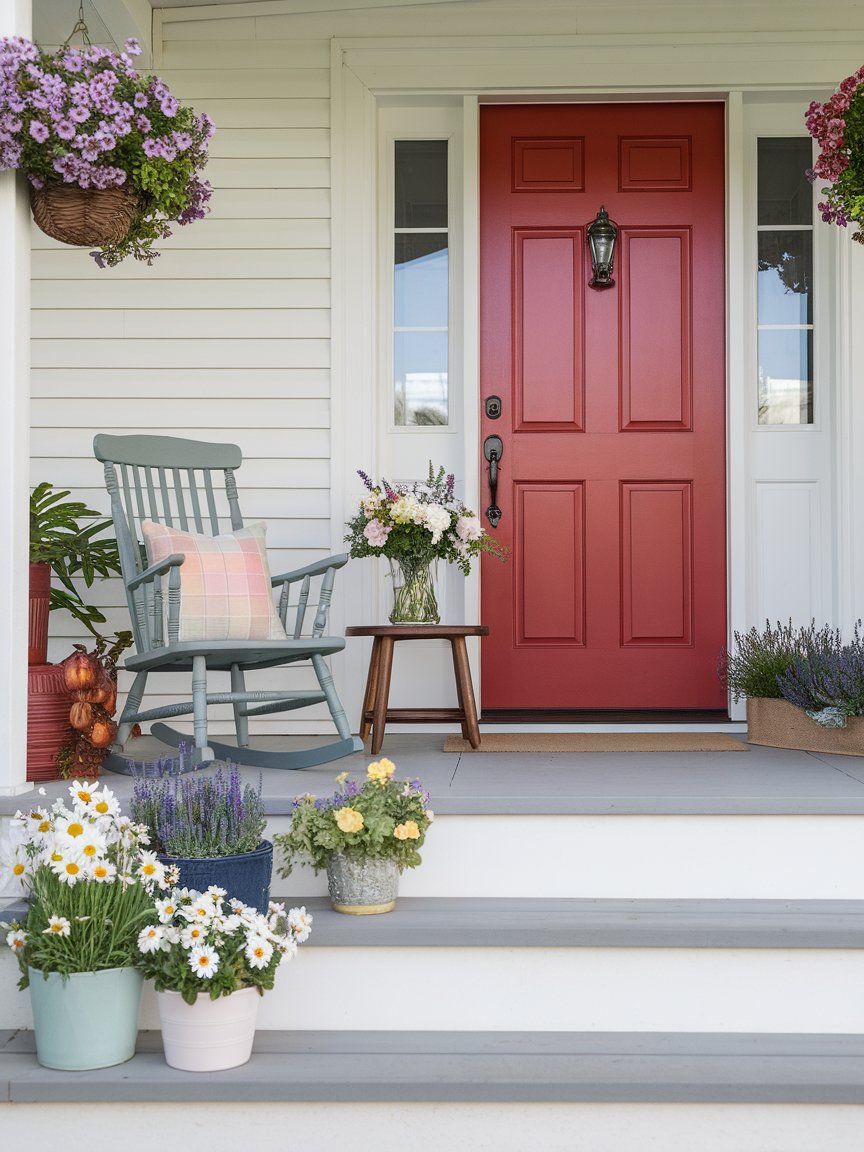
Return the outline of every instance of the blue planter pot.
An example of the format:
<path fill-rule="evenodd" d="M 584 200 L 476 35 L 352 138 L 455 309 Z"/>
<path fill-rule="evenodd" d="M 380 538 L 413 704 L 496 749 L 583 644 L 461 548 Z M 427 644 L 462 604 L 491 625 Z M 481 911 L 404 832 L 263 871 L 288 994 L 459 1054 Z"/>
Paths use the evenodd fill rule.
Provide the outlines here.
<path fill-rule="evenodd" d="M 143 977 L 135 968 L 123 967 L 88 973 L 73 973 L 65 980 L 56 972 L 49 973 L 46 980 L 42 971 L 29 968 L 29 982 L 38 1062 L 48 1068 L 64 1070 L 84 1070 L 112 1066 L 129 1060 L 135 1052 Z"/>
<path fill-rule="evenodd" d="M 213 884 L 227 891 L 227 899 L 235 898 L 263 913 L 267 911 L 272 870 L 273 848 L 271 841 L 263 840 L 255 851 L 224 857 L 192 858 L 161 856 L 160 860 L 166 864 L 179 866 L 180 872 L 180 885 L 203 892 Z"/>

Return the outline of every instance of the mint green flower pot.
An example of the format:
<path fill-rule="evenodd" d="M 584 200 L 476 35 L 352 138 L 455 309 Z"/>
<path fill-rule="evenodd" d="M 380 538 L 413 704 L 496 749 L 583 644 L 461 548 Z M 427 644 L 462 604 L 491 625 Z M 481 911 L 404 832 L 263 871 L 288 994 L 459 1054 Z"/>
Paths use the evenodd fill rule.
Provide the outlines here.
<path fill-rule="evenodd" d="M 29 982 L 38 1062 L 46 1068 L 65 1070 L 84 1070 L 106 1067 L 127 1061 L 134 1055 L 143 982 L 143 975 L 134 968 L 124 967 L 88 973 L 74 973 L 65 980 L 56 972 L 49 973 L 46 981 L 43 972 L 29 968 Z"/>

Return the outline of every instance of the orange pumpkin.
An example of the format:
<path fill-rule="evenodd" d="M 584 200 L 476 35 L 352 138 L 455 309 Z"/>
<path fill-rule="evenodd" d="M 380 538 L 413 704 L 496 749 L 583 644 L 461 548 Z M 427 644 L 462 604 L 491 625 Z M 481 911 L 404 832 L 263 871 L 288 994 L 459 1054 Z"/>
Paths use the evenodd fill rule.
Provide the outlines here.
<path fill-rule="evenodd" d="M 100 704 L 104 705 L 111 695 L 114 685 L 110 676 L 101 665 L 97 664 L 97 671 L 95 680 L 93 685 L 85 690 L 75 692 L 75 699 L 92 704 Z"/>
<path fill-rule="evenodd" d="M 93 724 L 88 737 L 91 744 L 97 748 L 104 748 L 109 746 L 113 741 L 117 732 L 117 725 L 108 717 L 103 718 L 99 717 Z"/>
<path fill-rule="evenodd" d="M 72 706 L 70 710 L 70 724 L 75 730 L 82 731 L 89 727 L 93 720 L 93 708 L 88 702 L 76 701 Z"/>
<path fill-rule="evenodd" d="M 65 687 L 71 692 L 89 691 L 96 685 L 101 671 L 101 666 L 95 657 L 87 652 L 80 646 L 76 646 L 77 650 L 62 663 Z"/>

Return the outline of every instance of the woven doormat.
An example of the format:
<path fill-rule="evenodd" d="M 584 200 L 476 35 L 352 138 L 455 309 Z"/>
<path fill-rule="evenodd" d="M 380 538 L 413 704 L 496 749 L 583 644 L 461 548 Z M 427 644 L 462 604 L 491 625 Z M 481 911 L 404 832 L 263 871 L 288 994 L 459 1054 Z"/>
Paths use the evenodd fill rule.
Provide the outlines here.
<path fill-rule="evenodd" d="M 746 743 L 727 734 L 710 732 L 588 733 L 493 733 L 485 734 L 481 732 L 481 743 L 479 749 L 473 749 L 468 741 L 457 735 L 448 736 L 445 741 L 443 752 L 515 752 L 519 753 L 590 752 L 745 752 L 749 750 Z"/>

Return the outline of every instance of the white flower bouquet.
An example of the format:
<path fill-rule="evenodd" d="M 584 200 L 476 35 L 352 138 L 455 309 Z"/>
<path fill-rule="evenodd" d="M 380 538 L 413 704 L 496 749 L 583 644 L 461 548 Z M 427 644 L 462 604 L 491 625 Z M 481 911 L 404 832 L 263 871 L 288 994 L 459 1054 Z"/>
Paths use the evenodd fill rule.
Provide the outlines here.
<path fill-rule="evenodd" d="M 454 475 L 446 475 L 443 466 L 435 471 L 430 461 L 427 481 L 393 485 L 384 480 L 378 486 L 362 471 L 357 472 L 369 492 L 362 500 L 357 513 L 347 524 L 349 531 L 345 538 L 351 544 L 351 557 L 378 556 L 428 562 L 435 558 L 457 564 L 466 576 L 470 571 L 471 559 L 482 550 L 503 558 L 505 551 L 484 529 L 478 516 L 454 496 Z"/>
<path fill-rule="evenodd" d="M 15 953 L 22 973 L 19 988 L 28 987 L 30 970 L 63 975 L 137 965 L 137 937 L 142 925 L 151 917 L 154 892 L 165 884 L 165 870 L 154 854 L 145 850 L 147 829 L 121 816 L 119 803 L 107 787 L 99 789 L 75 780 L 69 788 L 71 806 L 59 799 L 49 808 L 38 805 L 15 815 L 0 857 L 0 884 L 6 892 L 18 891 L 30 899 L 26 918 L 7 924 L 7 943 Z"/>
<path fill-rule="evenodd" d="M 382 556 L 390 560 L 394 591 L 394 607 L 390 617 L 392 623 L 412 622 L 437 623 L 439 618 L 431 564 L 439 559 L 456 564 L 465 575 L 469 574 L 472 558 L 483 551 L 503 559 L 508 551 L 487 534 L 478 516 L 454 496 L 454 475 L 446 475 L 443 466 L 436 471 L 430 461 L 427 481 L 393 485 L 384 480 L 378 486 L 361 470 L 358 474 L 368 490 L 355 516 L 346 524 L 351 557 Z"/>
<path fill-rule="evenodd" d="M 212 885 L 205 893 L 177 887 L 153 903 L 154 921 L 140 931 L 137 942 L 139 968 L 147 978 L 153 978 L 157 992 L 178 992 L 186 1003 L 194 1004 L 200 991 L 206 991 L 213 1000 L 245 988 L 256 987 L 261 995 L 273 987 L 278 966 L 293 958 L 299 944 L 307 940 L 311 932 L 312 917 L 303 906 L 286 911 L 284 905 L 271 902 L 266 916 L 236 900 L 224 901 L 225 891 Z"/>

